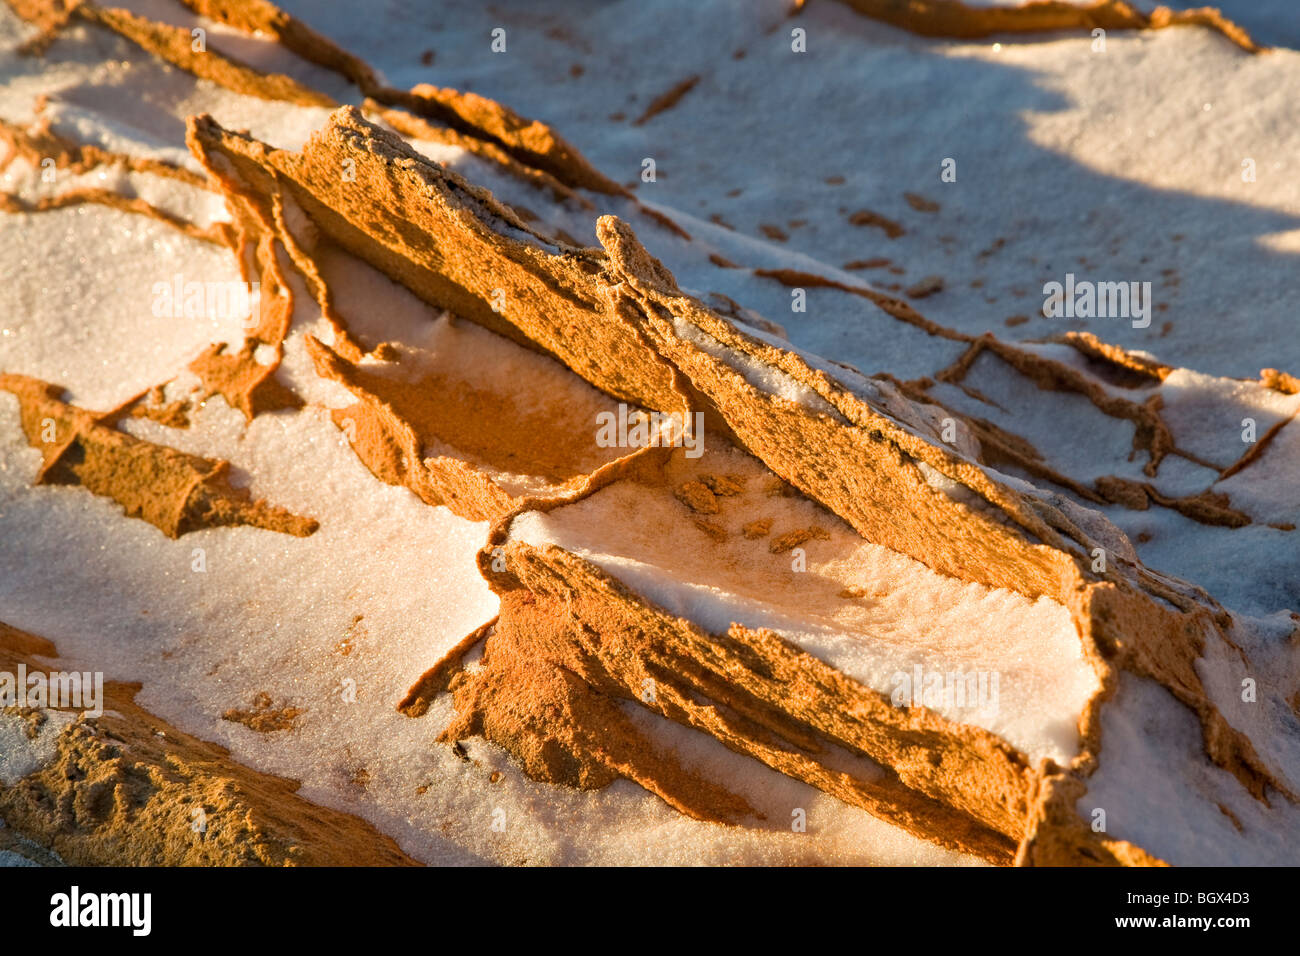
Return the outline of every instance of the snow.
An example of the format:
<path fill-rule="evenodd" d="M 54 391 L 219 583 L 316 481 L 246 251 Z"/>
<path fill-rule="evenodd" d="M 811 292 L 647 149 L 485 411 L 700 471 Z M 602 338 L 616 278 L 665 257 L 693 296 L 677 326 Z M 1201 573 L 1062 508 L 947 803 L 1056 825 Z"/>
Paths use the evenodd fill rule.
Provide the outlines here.
<path fill-rule="evenodd" d="M 67 388 L 70 402 L 105 412 L 173 376 L 212 342 L 241 343 L 244 334 L 241 317 L 210 315 L 194 319 L 155 315 L 153 287 L 158 281 L 170 284 L 178 271 L 190 282 L 239 282 L 238 268 L 227 250 L 180 234 L 168 225 L 137 215 L 97 206 L 84 205 L 31 215 L 0 216 L 0 239 L 11 252 L 0 259 L 0 370 L 37 377 Z"/>
<path fill-rule="evenodd" d="M 1267 804 L 1252 797 L 1230 773 L 1211 764 L 1205 756 L 1200 727 L 1193 713 L 1155 682 L 1124 673 L 1116 696 L 1102 712 L 1102 746 L 1105 758 L 1075 805 L 1083 820 L 1093 823 L 1095 810 L 1105 810 L 1106 836 L 1132 842 L 1173 865 L 1232 866 L 1296 865 L 1298 857 L 1293 836 L 1300 825 L 1300 809 L 1277 793 L 1271 793 Z"/>
<path fill-rule="evenodd" d="M 29 720 L 20 713 L 7 710 L 0 713 L 0 783 L 11 787 L 27 775 L 43 767 L 53 759 L 57 752 L 57 741 L 64 728 L 77 718 L 72 712 L 45 710 L 41 712 L 45 718 L 37 729 L 34 736 L 29 735 Z"/>
<path fill-rule="evenodd" d="M 683 339 L 719 359 L 738 373 L 752 386 L 768 394 L 804 407 L 814 412 L 842 421 L 843 417 L 827 402 L 811 388 L 799 382 L 787 374 L 736 349 L 728 348 L 707 333 L 686 321 L 677 318 L 673 323 L 677 334 Z"/>

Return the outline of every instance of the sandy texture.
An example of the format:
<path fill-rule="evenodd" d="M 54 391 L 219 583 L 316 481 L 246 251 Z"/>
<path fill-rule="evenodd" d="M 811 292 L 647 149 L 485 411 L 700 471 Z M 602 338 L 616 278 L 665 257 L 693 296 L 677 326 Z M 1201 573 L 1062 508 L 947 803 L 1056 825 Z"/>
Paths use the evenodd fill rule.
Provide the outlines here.
<path fill-rule="evenodd" d="M 173 538 L 203 527 L 244 524 L 300 536 L 311 534 L 318 527 L 315 521 L 250 498 L 248 492 L 231 486 L 228 479 L 229 465 L 138 440 L 115 429 L 110 422 L 114 414 L 98 415 L 59 401 L 60 388 L 36 380 L 6 375 L 0 377 L 0 388 L 20 397 L 23 425 L 31 445 L 41 451 L 44 460 L 37 481 L 48 484 L 77 485 L 118 502 L 128 516 L 143 519 Z"/>
<path fill-rule="evenodd" d="M 104 715 L 100 717 L 81 716 L 62 730 L 52 760 L 14 785 L 0 788 L 0 810 L 7 822 L 70 865 L 261 866 L 416 865 L 394 843 L 362 820 L 322 808 L 297 796 L 295 782 L 252 771 L 229 758 L 225 749 L 186 734 L 138 706 L 133 699 L 139 687 L 111 682 L 105 685 Z M 12 673 L 21 662 L 31 673 L 44 672 L 58 656 L 53 643 L 0 623 L 0 665 Z"/>

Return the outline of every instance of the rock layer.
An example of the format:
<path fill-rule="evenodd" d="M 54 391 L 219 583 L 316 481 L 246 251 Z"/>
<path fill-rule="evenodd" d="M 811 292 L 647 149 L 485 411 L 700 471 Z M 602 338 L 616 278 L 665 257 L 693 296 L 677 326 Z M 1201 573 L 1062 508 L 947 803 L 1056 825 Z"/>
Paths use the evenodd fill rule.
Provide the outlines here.
<path fill-rule="evenodd" d="M 296 795 L 297 783 L 251 770 L 232 760 L 223 748 L 185 733 L 134 703 L 139 686 L 109 681 L 104 685 L 103 716 L 78 715 L 60 731 L 53 758 L 9 787 L 0 784 L 0 817 L 68 865 L 225 866 L 266 866 L 417 865 L 394 842 L 357 817 L 321 807 Z M 14 674 L 21 663 L 31 675 L 57 669 L 57 648 L 48 640 L 0 623 L 0 669 Z M 34 718 L 46 721 L 53 710 L 37 710 Z"/>

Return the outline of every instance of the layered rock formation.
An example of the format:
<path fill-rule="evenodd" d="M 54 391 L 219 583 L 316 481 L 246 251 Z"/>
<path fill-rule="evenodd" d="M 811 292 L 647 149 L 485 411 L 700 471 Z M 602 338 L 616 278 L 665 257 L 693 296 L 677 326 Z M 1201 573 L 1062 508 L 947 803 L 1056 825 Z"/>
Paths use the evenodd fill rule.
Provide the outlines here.
<path fill-rule="evenodd" d="M 1209 642 L 1233 648 L 1230 617 L 1207 596 L 1144 568 L 1122 535 L 1097 516 L 1005 479 L 985 466 L 977 440 L 945 445 L 932 407 L 917 405 L 893 386 L 805 356 L 718 314 L 676 288 L 673 278 L 616 217 L 599 221 L 603 250 L 573 248 L 538 234 L 485 194 L 346 108 L 298 154 L 273 150 L 198 118 L 191 124 L 190 143 L 229 190 L 291 196 L 319 234 L 402 283 L 428 302 L 545 351 L 611 397 L 679 417 L 701 412 L 714 448 L 693 473 L 683 452 L 649 448 L 592 471 L 570 491 L 526 501 L 492 498 L 490 491 L 420 492 L 426 475 L 450 472 L 445 458 L 420 461 L 417 450 L 441 433 L 408 404 L 431 382 L 413 382 L 389 398 L 326 346 L 316 346 L 319 366 L 365 399 L 368 437 L 357 448 L 374 473 L 474 517 L 501 515 L 480 564 L 503 600 L 501 618 L 486 636 L 485 668 L 451 683 L 463 716 L 446 734 L 482 733 L 516 753 L 530 771 L 557 782 L 592 786 L 618 771 L 664 794 L 656 755 L 611 757 L 609 699 L 639 700 L 645 682 L 654 686 L 652 711 L 710 732 L 732 746 L 928 837 L 995 860 L 1051 863 L 1142 859 L 1142 850 L 1095 835 L 1069 807 L 1104 756 L 1098 725 L 1123 671 L 1159 684 L 1197 715 L 1207 757 L 1261 800 L 1292 798 L 1291 785 L 1219 711 L 1194 667 Z M 754 553 L 789 549 L 747 539 L 739 525 L 772 523 L 757 507 L 720 523 L 719 473 L 735 487 L 785 482 L 873 544 L 911 557 L 939 575 L 1055 607 L 1069 624 L 1094 689 L 1072 711 L 1030 718 L 1078 728 L 1079 744 L 1053 761 L 923 706 L 894 707 L 886 687 L 852 680 L 774 629 L 693 619 L 687 597 L 674 614 L 663 606 L 663 583 L 681 575 L 683 588 L 721 586 L 680 572 L 663 552 L 628 554 L 628 545 L 600 546 L 622 532 L 620 514 L 667 540 L 690 521 L 717 554 L 703 566 L 735 569 L 723 593 L 740 591 Z M 786 625 L 829 612 L 793 578 L 751 592 L 747 600 Z M 582 545 L 537 529 L 622 492 L 624 505 L 572 520 Z M 672 798 L 701 815 L 731 820 L 735 810 L 712 807 L 701 782 L 696 796 Z M 591 558 L 603 552 L 663 576 L 612 574 Z M 1000 621 L 990 627 L 987 670 L 997 670 Z M 646 745 L 626 730 L 628 755 L 641 755 Z M 357 180 L 344 182 L 335 173 L 350 158 Z M 869 625 L 855 639 L 873 641 Z"/>
<path fill-rule="evenodd" d="M 119 865 L 312 866 L 371 865 L 406 866 L 417 865 L 389 839 L 358 818 L 322 807 L 297 796 L 295 782 L 256 772 L 232 760 L 223 748 L 190 736 L 135 704 L 137 686 L 108 682 L 96 716 L 54 707 L 5 708 L 4 721 L 26 721 L 36 769 L 0 787 L 0 815 L 31 842 L 55 853 L 57 862 L 75 866 Z M 63 666 L 54 643 L 0 622 L 0 664 L 6 673 L 46 674 Z M 9 752 L 6 763 L 22 764 L 22 756 Z"/>

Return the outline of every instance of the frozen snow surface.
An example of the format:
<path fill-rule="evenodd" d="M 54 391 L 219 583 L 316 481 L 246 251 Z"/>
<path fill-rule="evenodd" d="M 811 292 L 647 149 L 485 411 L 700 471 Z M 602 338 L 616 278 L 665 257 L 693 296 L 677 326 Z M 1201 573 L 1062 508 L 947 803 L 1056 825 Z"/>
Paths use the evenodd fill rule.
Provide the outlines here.
<path fill-rule="evenodd" d="M 36 728 L 24 717 L 14 712 L 0 712 L 0 781 L 6 785 L 13 785 L 23 777 L 41 768 L 53 758 L 57 750 L 57 739 L 64 728 L 76 717 L 72 713 L 60 711 L 43 711 L 44 720 Z"/>

